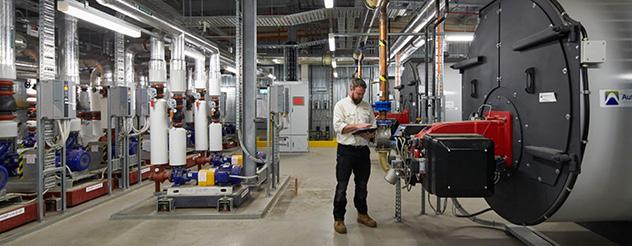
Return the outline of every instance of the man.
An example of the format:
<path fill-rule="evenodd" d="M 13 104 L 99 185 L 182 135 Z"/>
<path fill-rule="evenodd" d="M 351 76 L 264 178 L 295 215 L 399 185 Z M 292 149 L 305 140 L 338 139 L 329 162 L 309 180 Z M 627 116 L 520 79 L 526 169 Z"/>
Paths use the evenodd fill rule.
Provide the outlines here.
<path fill-rule="evenodd" d="M 365 225 L 369 227 L 376 227 L 377 223 L 368 214 L 367 201 L 367 186 L 370 174 L 371 165 L 370 160 L 370 152 L 368 146 L 369 140 L 374 137 L 374 133 L 352 134 L 356 130 L 374 126 L 376 121 L 371 106 L 366 102 L 363 99 L 367 85 L 362 79 L 354 79 L 350 87 L 349 96 L 337 102 L 334 108 L 333 123 L 337 138 L 337 156 L 336 175 L 337 183 L 334 201 L 334 228 L 336 232 L 343 234 L 347 232 L 344 222 L 344 218 L 347 203 L 346 194 L 347 187 L 352 173 L 354 174 L 355 191 L 354 204 L 358 213 L 357 222 Z"/>

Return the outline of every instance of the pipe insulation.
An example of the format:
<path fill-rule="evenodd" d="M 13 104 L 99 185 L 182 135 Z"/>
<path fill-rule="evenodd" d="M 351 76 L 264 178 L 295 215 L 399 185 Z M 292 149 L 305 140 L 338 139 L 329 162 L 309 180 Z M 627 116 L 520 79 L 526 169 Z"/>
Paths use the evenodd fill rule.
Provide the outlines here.
<path fill-rule="evenodd" d="M 173 36 L 171 46 L 171 54 L 169 86 L 170 90 L 174 93 L 186 93 L 186 71 L 185 48 L 185 34 L 178 34 Z"/>
<path fill-rule="evenodd" d="M 79 58 L 78 31 L 77 19 L 69 15 L 64 15 L 64 20 L 63 31 L 61 35 L 61 47 L 62 45 L 60 60 L 61 58 L 61 66 L 60 70 L 62 79 L 73 83 L 78 86 L 80 82 L 79 73 Z"/>
<path fill-rule="evenodd" d="M 168 128 L 167 103 L 165 99 L 157 99 L 150 104 L 150 122 L 151 126 L 150 135 L 150 161 L 152 165 L 161 165 L 169 163 L 169 152 L 167 143 L 169 142 Z"/>
<path fill-rule="evenodd" d="M 208 127 L 209 144 L 209 148 L 208 150 L 212 152 L 220 152 L 223 150 L 222 141 L 223 136 L 222 135 L 222 124 L 220 123 L 212 122 Z"/>
<path fill-rule="evenodd" d="M 152 83 L 167 83 L 167 74 L 165 58 L 164 42 L 158 38 L 152 37 L 150 39 L 150 52 L 149 71 L 148 76 L 149 74 L 149 81 Z"/>
<path fill-rule="evenodd" d="M 205 68 L 206 58 L 203 53 L 197 50 L 187 47 L 184 51 L 186 57 L 194 58 L 194 62 L 195 68 L 193 80 L 194 88 L 197 89 L 206 89 L 207 86 L 205 76 Z"/>
<path fill-rule="evenodd" d="M 220 96 L 221 94 L 220 86 L 221 82 L 220 61 L 220 55 L 218 54 L 212 54 L 210 57 L 209 63 L 208 86 L 208 95 L 213 96 Z"/>
<path fill-rule="evenodd" d="M 169 166 L 186 166 L 186 138 L 187 132 L 184 128 L 174 127 L 169 130 Z"/>
<path fill-rule="evenodd" d="M 14 0 L 5 0 L 0 2 L 0 79 L 11 80 L 16 80 L 15 50 L 14 44 L 15 36 L 15 17 Z"/>
<path fill-rule="evenodd" d="M 194 116 L 195 148 L 196 151 L 207 151 L 209 138 L 208 137 L 208 107 L 206 101 L 202 100 L 197 100 L 194 104 Z"/>

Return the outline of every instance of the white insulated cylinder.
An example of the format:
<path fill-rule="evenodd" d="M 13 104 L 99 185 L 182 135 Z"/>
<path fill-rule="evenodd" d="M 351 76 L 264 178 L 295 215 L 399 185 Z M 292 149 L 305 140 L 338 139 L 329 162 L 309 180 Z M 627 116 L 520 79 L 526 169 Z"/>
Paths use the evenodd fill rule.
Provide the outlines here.
<path fill-rule="evenodd" d="M 198 100 L 193 104 L 195 123 L 194 122 L 195 138 L 195 151 L 206 151 L 208 148 L 208 127 L 207 129 L 208 121 L 208 108 L 206 102 L 202 100 Z"/>
<path fill-rule="evenodd" d="M 18 136 L 18 123 L 15 121 L 11 120 L 9 121 L 0 121 L 0 138 L 13 138 Z"/>
<path fill-rule="evenodd" d="M 171 52 L 170 73 L 169 83 L 169 87 L 170 91 L 177 94 L 186 92 L 187 87 L 186 74 L 186 63 L 184 51 L 185 51 L 185 34 L 180 34 L 172 37 Z"/>
<path fill-rule="evenodd" d="M 77 118 L 70 120 L 70 131 L 73 132 L 80 132 L 82 129 L 81 123 L 81 119 Z"/>
<path fill-rule="evenodd" d="M 169 131 L 169 166 L 182 166 L 186 165 L 186 130 L 182 128 L 171 128 Z"/>
<path fill-rule="evenodd" d="M 157 99 L 150 104 L 150 152 L 150 160 L 151 164 L 165 164 L 169 163 L 169 156 L 168 143 L 169 139 L 168 130 L 167 103 L 165 99 Z"/>
<path fill-rule="evenodd" d="M 210 56 L 209 67 L 208 82 L 209 80 L 208 90 L 208 94 L 211 96 L 219 96 L 221 95 L 220 86 L 221 81 L 220 64 L 220 55 L 218 54 L 214 54 Z"/>
<path fill-rule="evenodd" d="M 222 135 L 222 124 L 220 123 L 211 123 L 209 126 L 209 151 L 216 152 L 221 151 L 223 150 L 222 143 L 223 138 Z"/>
<path fill-rule="evenodd" d="M 101 107 L 101 96 L 99 90 L 92 91 L 92 88 L 90 88 L 89 91 L 89 96 L 90 106 L 89 110 L 92 111 L 100 111 Z"/>
<path fill-rule="evenodd" d="M 101 130 L 100 125 L 96 125 L 101 123 L 94 121 L 83 121 L 81 124 L 80 136 L 82 140 L 83 143 L 86 143 L 98 141 L 98 139 L 100 136 Z M 99 129 L 96 132 L 95 129 Z"/>
<path fill-rule="evenodd" d="M 194 111 L 192 110 L 185 110 L 184 116 L 185 123 L 194 123 Z"/>
<path fill-rule="evenodd" d="M 93 111 L 101 111 L 101 98 L 102 98 L 98 89 L 93 91 L 91 87 L 89 90 L 90 109 L 88 110 Z M 90 121 L 92 122 L 88 124 L 92 129 L 92 133 L 96 136 L 100 136 L 103 131 L 102 132 L 101 124 L 101 120 L 93 120 L 95 121 Z M 101 117 L 103 118 L 107 116 L 102 112 L 101 112 Z"/>

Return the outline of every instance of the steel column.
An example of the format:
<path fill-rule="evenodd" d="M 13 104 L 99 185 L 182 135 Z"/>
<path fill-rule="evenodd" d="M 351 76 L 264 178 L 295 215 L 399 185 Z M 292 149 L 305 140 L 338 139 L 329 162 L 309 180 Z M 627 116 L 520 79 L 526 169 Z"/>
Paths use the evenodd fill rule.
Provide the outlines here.
<path fill-rule="evenodd" d="M 242 86 L 242 91 L 244 100 L 243 111 L 243 141 L 248 152 L 256 156 L 256 144 L 255 111 L 256 106 L 254 98 L 256 97 L 256 72 L 257 67 L 256 63 L 257 49 L 256 45 L 257 27 L 256 23 L 257 13 L 257 0 L 241 0 L 242 20 L 241 31 L 242 39 L 243 64 L 239 72 L 242 76 L 243 81 Z M 244 154 L 244 162 L 245 176 L 251 176 L 256 175 L 256 164 L 252 159 L 248 158 Z"/>

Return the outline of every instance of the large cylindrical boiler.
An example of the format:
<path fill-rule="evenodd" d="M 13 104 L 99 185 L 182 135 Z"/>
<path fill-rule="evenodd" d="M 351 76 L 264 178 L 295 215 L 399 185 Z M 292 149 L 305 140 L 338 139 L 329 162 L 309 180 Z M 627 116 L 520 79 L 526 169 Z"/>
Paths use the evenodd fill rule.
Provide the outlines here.
<path fill-rule="evenodd" d="M 491 108 L 496 111 L 510 111 L 513 118 L 513 159 L 511 168 L 502 172 L 495 188 L 495 195 L 485 198 L 494 211 L 512 223 L 530 225 L 548 221 L 595 221 L 632 220 L 632 189 L 630 185 L 632 178 L 632 150 L 632 132 L 628 128 L 632 113 L 632 54 L 624 51 L 632 48 L 632 29 L 628 28 L 632 22 L 632 5 L 612 0 L 597 1 L 583 0 L 495 0 L 480 11 L 480 21 L 467 57 L 473 62 L 462 68 L 463 92 L 463 118 L 468 119 L 474 113 Z M 581 26 L 585 28 L 586 35 L 582 35 Z"/>

